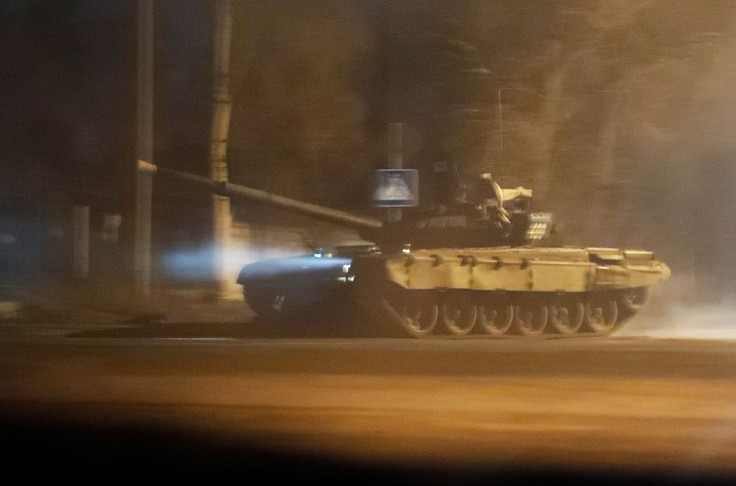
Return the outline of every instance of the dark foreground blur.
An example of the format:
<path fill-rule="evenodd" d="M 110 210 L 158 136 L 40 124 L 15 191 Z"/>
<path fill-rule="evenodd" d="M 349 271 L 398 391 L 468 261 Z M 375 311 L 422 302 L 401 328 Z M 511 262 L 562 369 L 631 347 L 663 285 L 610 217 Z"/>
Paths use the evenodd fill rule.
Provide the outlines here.
<path fill-rule="evenodd" d="M 379 465 L 331 458 L 322 455 L 274 450 L 260 446 L 257 441 L 244 440 L 237 443 L 223 443 L 221 438 L 159 428 L 138 424 L 102 425 L 88 421 L 66 420 L 48 420 L 48 413 L 38 417 L 31 414 L 20 416 L 9 415 L 1 411 L 0 432 L 7 444 L 13 444 L 5 454 L 5 474 L 29 480 L 57 477 L 65 477 L 79 484 L 105 483 L 120 484 L 136 481 L 157 481 L 192 483 L 246 481 L 251 484 L 314 484 L 331 485 L 358 484 L 437 485 L 472 485 L 495 484 L 515 485 L 538 484 L 580 484 L 613 485 L 630 484 L 655 485 L 736 484 L 736 478 L 718 472 L 649 470 L 626 471 L 614 468 L 598 468 L 567 466 L 551 467 L 508 464 L 504 466 L 451 466 L 434 463 L 388 464 Z"/>

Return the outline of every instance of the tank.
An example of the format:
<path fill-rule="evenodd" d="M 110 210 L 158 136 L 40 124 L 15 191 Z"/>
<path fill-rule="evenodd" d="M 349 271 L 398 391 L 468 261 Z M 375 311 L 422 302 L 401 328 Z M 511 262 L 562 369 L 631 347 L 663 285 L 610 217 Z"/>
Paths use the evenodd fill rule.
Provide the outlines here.
<path fill-rule="evenodd" d="M 531 210 L 532 191 L 522 187 L 500 190 L 496 206 L 473 200 L 427 210 L 406 211 L 401 221 L 391 223 L 285 198 L 259 190 L 165 170 L 167 174 L 199 183 L 224 196 L 240 197 L 358 229 L 369 244 L 315 250 L 313 254 L 259 261 L 245 266 L 237 278 L 248 306 L 266 320 L 302 320 L 314 313 L 338 314 L 332 310 L 346 307 L 372 319 L 356 320 L 389 322 L 406 336 L 421 338 L 433 335 L 461 337 L 477 334 L 495 338 L 511 335 L 529 338 L 551 333 L 563 336 L 610 335 L 631 319 L 647 302 L 650 288 L 670 277 L 670 269 L 648 250 L 568 246 L 554 241 L 557 225 L 553 214 Z"/>

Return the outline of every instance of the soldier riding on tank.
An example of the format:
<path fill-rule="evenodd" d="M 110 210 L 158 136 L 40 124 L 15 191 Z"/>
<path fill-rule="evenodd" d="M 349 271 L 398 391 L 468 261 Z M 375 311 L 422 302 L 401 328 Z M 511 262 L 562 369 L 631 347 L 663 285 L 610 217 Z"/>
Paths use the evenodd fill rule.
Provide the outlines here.
<path fill-rule="evenodd" d="M 503 206 L 503 191 L 497 182 L 493 180 L 491 172 L 479 174 L 479 178 L 474 188 L 475 189 L 473 200 L 476 204 L 479 211 L 484 219 L 490 218 L 492 214 L 497 215 L 498 219 L 505 225 L 510 225 L 511 223 L 508 217 L 508 213 Z"/>

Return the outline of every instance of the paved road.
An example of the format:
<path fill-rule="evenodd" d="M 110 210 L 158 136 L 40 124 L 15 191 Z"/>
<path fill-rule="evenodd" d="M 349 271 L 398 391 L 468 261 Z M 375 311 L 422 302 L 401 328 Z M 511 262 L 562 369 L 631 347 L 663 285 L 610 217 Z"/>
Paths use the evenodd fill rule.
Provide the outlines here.
<path fill-rule="evenodd" d="M 637 337 L 521 340 L 517 339 L 401 339 L 289 336 L 244 331 L 242 323 L 207 324 L 75 325 L 0 325 L 0 415 L 3 435 L 15 445 L 14 460 L 42 456 L 40 463 L 80 473 L 95 464 L 125 464 L 121 471 L 141 471 L 141 465 L 162 465 L 178 471 L 227 470 L 246 465 L 248 470 L 297 471 L 299 475 L 384 481 L 388 477 L 427 483 L 471 483 L 492 478 L 547 479 L 552 471 L 573 479 L 621 479 L 619 475 L 676 482 L 689 479 L 736 480 L 736 342 L 649 339 Z"/>

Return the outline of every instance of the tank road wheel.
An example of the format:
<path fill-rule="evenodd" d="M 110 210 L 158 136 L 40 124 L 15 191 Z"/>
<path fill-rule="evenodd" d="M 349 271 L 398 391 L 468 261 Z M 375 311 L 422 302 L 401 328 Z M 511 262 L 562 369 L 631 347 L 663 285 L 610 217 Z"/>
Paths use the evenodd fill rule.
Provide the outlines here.
<path fill-rule="evenodd" d="M 409 335 L 419 338 L 430 335 L 434 329 L 438 320 L 439 311 L 437 305 L 429 295 L 412 295 L 407 291 L 395 291 L 387 295 L 383 302 L 386 309 Z"/>
<path fill-rule="evenodd" d="M 619 299 L 621 311 L 626 311 L 632 313 L 638 312 L 647 303 L 649 296 L 649 289 L 646 287 L 637 287 L 623 290 Z"/>
<path fill-rule="evenodd" d="M 605 296 L 601 296 L 590 301 L 586 304 L 585 319 L 585 323 L 587 328 L 597 334 L 604 335 L 611 333 L 615 329 L 618 317 L 618 307 L 616 299 Z"/>
<path fill-rule="evenodd" d="M 475 306 L 471 299 L 466 296 L 450 296 L 442 301 L 440 309 L 440 314 L 447 330 L 453 335 L 458 336 L 464 336 L 470 333 L 475 325 L 477 318 L 477 311 Z"/>
<path fill-rule="evenodd" d="M 514 309 L 510 303 L 501 300 L 489 301 L 482 304 L 478 305 L 478 318 L 481 326 L 486 333 L 492 336 L 497 337 L 504 335 L 509 329 L 513 323 Z"/>
<path fill-rule="evenodd" d="M 649 297 L 649 289 L 646 287 L 638 287 L 636 288 L 632 288 L 624 289 L 618 292 L 618 310 L 617 325 L 620 325 L 624 322 L 632 318 L 646 303 Z"/>
<path fill-rule="evenodd" d="M 282 313 L 286 295 L 279 295 L 265 285 L 257 285 L 249 283 L 247 288 L 243 285 L 243 291 L 244 299 L 254 312 L 265 321 L 280 321 L 285 317 Z"/>
<path fill-rule="evenodd" d="M 404 329 L 411 335 L 415 337 L 423 337 L 432 333 L 438 320 L 438 306 L 428 298 L 420 298 L 418 299 L 407 299 L 400 309 L 400 314 L 402 318 Z"/>
<path fill-rule="evenodd" d="M 585 317 L 585 306 L 582 302 L 569 298 L 560 297 L 553 302 L 549 307 L 549 319 L 550 329 L 562 335 L 570 335 L 579 331 Z"/>
<path fill-rule="evenodd" d="M 528 337 L 538 336 L 544 333 L 548 320 L 548 306 L 540 302 L 529 301 L 517 305 L 514 309 L 514 329 L 516 333 Z"/>

